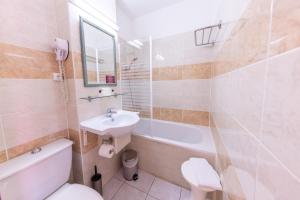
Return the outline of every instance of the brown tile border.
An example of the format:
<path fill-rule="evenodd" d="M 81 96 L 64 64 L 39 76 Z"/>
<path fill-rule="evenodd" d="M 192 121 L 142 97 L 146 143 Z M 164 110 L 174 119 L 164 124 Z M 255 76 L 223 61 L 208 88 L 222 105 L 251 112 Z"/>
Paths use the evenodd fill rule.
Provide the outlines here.
<path fill-rule="evenodd" d="M 67 138 L 68 136 L 68 132 L 67 130 L 64 130 L 57 132 L 31 141 L 24 144 L 19 145 L 8 149 L 8 158 L 11 159 L 16 157 L 27 152 L 28 152 L 37 147 L 45 145 L 62 138 Z"/>
<path fill-rule="evenodd" d="M 6 151 L 2 150 L 4 151 L 0 151 L 0 163 L 2 163 L 6 161 L 7 161 Z"/>
<path fill-rule="evenodd" d="M 213 64 L 213 63 L 209 62 L 208 63 L 204 63 L 187 65 L 182 65 L 166 67 L 160 67 L 158 68 L 156 67 L 152 69 L 153 81 L 170 80 L 177 80 L 198 79 L 210 79 L 211 77 L 211 72 Z"/>
<path fill-rule="evenodd" d="M 69 136 L 70 140 L 72 140 L 74 142 L 72 147 L 73 151 L 74 151 L 78 153 L 80 153 L 81 152 L 80 147 L 80 143 L 79 132 L 75 130 L 71 129 L 69 129 Z"/>
<path fill-rule="evenodd" d="M 78 134 L 80 133 L 79 132 L 72 129 L 69 129 L 70 139 L 74 142 L 73 147 L 73 151 L 78 152 L 76 153 L 81 153 L 81 149 L 83 154 L 84 152 L 84 154 L 88 152 L 94 148 L 99 144 L 99 139 L 98 135 L 88 132 L 87 135 L 87 145 L 85 146 L 83 146 L 83 137 L 84 137 L 83 133 Z"/>
<path fill-rule="evenodd" d="M 52 73 L 59 71 L 58 65 L 55 59 L 55 54 L 53 53 L 21 47 L 9 44 L 0 43 L 0 78 L 13 78 L 36 79 L 52 79 Z"/>
<path fill-rule="evenodd" d="M 153 118 L 162 120 L 178 122 L 190 124 L 206 126 L 209 126 L 209 112 L 203 111 L 199 111 L 183 110 L 179 109 L 165 108 L 153 107 Z"/>

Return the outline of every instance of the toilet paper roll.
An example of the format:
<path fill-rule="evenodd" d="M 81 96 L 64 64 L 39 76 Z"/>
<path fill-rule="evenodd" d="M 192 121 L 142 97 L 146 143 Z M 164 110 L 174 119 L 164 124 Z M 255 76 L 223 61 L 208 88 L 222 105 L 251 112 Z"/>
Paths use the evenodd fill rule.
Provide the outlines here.
<path fill-rule="evenodd" d="M 98 152 L 99 156 L 100 156 L 108 158 L 112 158 L 114 154 L 114 146 L 109 144 L 102 144 L 100 147 Z"/>

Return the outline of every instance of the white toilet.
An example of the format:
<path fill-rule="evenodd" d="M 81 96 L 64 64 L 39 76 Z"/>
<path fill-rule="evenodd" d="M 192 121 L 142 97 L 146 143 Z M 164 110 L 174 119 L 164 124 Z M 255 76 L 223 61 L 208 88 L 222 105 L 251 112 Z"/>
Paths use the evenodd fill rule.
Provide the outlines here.
<path fill-rule="evenodd" d="M 78 184 L 71 184 L 67 183 L 71 171 L 72 155 L 72 141 L 65 139 L 61 139 L 57 141 L 42 147 L 40 151 L 34 154 L 30 152 L 15 158 L 4 163 L 0 164 L 0 200 L 40 200 L 44 199 L 49 200 L 103 200 L 100 194 L 94 190 L 86 186 Z"/>
<path fill-rule="evenodd" d="M 198 158 L 190 158 L 189 160 L 184 162 L 181 167 L 182 174 L 185 179 L 191 186 L 191 200 L 205 200 L 207 192 L 210 192 L 218 190 L 222 190 L 222 187 L 220 183 L 220 179 L 217 173 L 213 168 L 207 161 L 206 159 Z"/>

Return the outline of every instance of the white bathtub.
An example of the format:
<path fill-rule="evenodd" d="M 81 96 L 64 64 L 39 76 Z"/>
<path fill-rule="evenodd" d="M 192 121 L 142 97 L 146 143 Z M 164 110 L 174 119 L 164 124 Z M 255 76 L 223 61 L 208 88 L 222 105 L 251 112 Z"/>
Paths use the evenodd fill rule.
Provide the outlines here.
<path fill-rule="evenodd" d="M 133 133 L 133 134 L 138 136 L 142 136 L 148 139 L 168 144 L 173 145 L 195 151 L 199 152 L 215 154 L 216 152 L 211 132 L 209 127 L 190 125 L 180 123 L 157 120 L 142 119 L 137 125 Z"/>

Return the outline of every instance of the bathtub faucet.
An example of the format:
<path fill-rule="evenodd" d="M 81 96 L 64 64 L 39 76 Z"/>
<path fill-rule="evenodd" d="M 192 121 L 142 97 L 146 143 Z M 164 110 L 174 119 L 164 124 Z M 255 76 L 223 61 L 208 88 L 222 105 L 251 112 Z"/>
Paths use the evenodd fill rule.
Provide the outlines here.
<path fill-rule="evenodd" d="M 117 113 L 117 112 L 112 110 L 115 108 L 108 108 L 106 113 L 106 117 L 109 118 L 111 118 L 112 121 L 114 121 L 113 117 L 112 116 L 112 115 Z"/>

